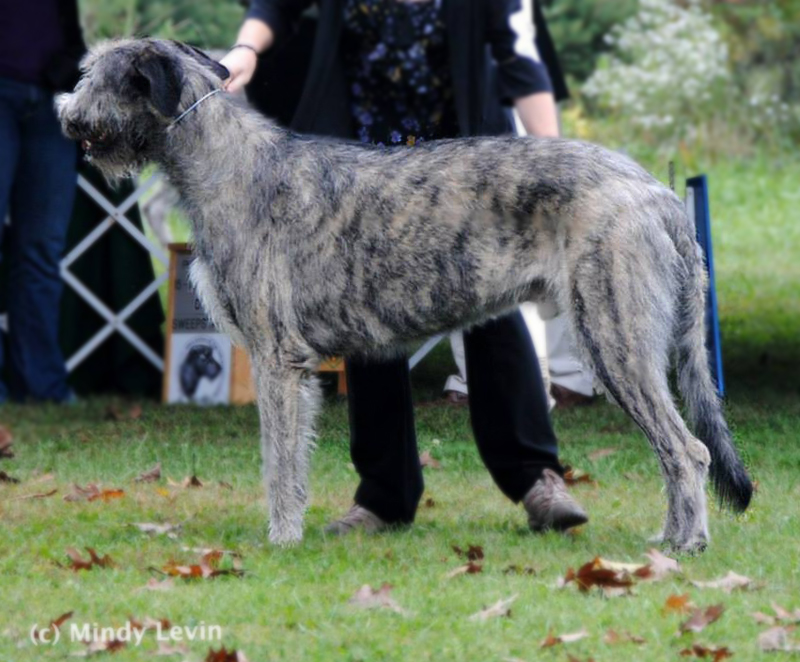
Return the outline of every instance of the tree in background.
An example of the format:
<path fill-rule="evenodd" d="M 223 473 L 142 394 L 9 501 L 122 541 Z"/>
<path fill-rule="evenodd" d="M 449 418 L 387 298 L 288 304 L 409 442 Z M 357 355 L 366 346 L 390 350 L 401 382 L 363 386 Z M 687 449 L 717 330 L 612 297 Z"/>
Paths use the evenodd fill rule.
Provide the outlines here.
<path fill-rule="evenodd" d="M 637 0 L 541 0 L 545 15 L 562 65 L 566 73 L 574 79 L 582 81 L 588 78 L 594 71 L 599 57 L 611 48 L 604 38 L 614 27 L 633 15 L 637 6 Z"/>
<path fill-rule="evenodd" d="M 205 48 L 226 48 L 231 45 L 244 14 L 243 3 L 238 0 L 215 0 L 211 2 L 199 2 L 195 0 L 80 0 L 81 14 L 88 44 L 105 38 L 149 35 L 162 38 L 177 39 Z"/>

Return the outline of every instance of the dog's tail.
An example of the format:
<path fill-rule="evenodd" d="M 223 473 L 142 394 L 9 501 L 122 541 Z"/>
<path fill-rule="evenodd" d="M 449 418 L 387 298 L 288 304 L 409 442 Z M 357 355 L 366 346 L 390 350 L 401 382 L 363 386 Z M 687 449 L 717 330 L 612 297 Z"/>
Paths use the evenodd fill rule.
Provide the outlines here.
<path fill-rule="evenodd" d="M 724 416 L 723 407 L 712 378 L 706 346 L 706 325 L 705 320 L 707 280 L 702 254 L 682 205 L 680 205 L 679 218 L 675 219 L 677 228 L 675 242 L 685 266 L 682 288 L 679 300 L 677 337 L 678 363 L 678 385 L 685 401 L 695 434 L 707 447 L 711 455 L 710 476 L 721 502 L 737 511 L 745 511 L 752 497 L 753 487 L 747 472 L 733 444 L 732 437 Z"/>

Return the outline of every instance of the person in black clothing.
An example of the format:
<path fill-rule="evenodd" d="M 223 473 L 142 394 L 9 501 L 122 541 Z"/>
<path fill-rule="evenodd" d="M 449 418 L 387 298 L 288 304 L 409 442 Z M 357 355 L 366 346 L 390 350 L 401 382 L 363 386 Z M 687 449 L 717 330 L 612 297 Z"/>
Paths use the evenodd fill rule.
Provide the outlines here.
<path fill-rule="evenodd" d="M 503 107 L 513 104 L 529 134 L 556 137 L 558 130 L 552 84 L 535 44 L 532 19 L 518 0 L 318 0 L 319 19 L 306 81 L 290 125 L 294 130 L 388 145 L 405 144 L 461 136 L 501 134 L 512 131 L 513 123 Z M 540 371 L 529 333 L 519 311 L 468 330 L 465 337 L 471 420 L 480 453 L 496 484 L 512 501 L 524 503 L 531 529 L 566 529 L 588 520 L 584 512 L 565 489 Z M 347 361 L 352 459 L 361 479 L 351 510 L 325 530 L 339 535 L 357 529 L 375 531 L 394 525 L 412 522 L 424 488 L 416 442 L 408 365 L 405 359 L 383 361 Z M 221 61 L 232 72 L 226 88 L 233 92 L 250 82 L 259 55 L 288 37 L 311 0 L 253 0 L 235 46 Z"/>
<path fill-rule="evenodd" d="M 58 343 L 58 317 L 62 288 L 59 268 L 76 189 L 76 145 L 63 136 L 54 112 L 53 93 L 72 89 L 78 78 L 78 63 L 85 49 L 78 21 L 77 2 L 65 0 L 41 0 L 35 3 L 5 3 L 0 28 L 0 242 L 7 242 L 9 250 L 8 288 L 10 389 L 0 380 L 0 404 L 11 395 L 16 400 L 70 402 L 74 396 L 66 381 L 66 368 Z M 0 345 L 0 370 L 5 359 Z M 11 221 L 10 228 L 4 223 L 8 214 Z"/>

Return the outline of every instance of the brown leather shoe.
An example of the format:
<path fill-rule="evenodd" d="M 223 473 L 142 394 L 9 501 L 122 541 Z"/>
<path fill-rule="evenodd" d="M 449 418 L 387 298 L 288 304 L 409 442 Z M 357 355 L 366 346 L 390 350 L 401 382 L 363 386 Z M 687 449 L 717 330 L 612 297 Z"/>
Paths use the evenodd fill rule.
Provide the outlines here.
<path fill-rule="evenodd" d="M 595 400 L 595 396 L 588 396 L 571 390 L 556 384 L 552 384 L 550 390 L 552 396 L 556 403 L 556 408 L 568 408 L 580 406 L 586 406 L 592 404 Z"/>
<path fill-rule="evenodd" d="M 370 534 L 379 532 L 389 528 L 390 525 L 375 514 L 358 504 L 354 504 L 344 516 L 339 519 L 332 522 L 325 527 L 324 532 L 330 535 L 340 536 L 345 535 L 357 530 L 360 530 Z"/>
<path fill-rule="evenodd" d="M 550 469 L 545 469 L 541 477 L 528 492 L 522 501 L 528 516 L 529 527 L 536 532 L 545 531 L 551 529 L 562 531 L 584 524 L 588 521 L 588 516 L 578 502 L 570 495 L 562 478 L 555 472 Z"/>

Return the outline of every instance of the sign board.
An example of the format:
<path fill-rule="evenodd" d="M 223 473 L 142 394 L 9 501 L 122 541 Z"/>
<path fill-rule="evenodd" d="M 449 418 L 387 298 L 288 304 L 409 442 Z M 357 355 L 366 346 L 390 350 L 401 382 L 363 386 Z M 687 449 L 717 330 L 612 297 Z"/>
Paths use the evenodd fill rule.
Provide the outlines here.
<path fill-rule="evenodd" d="M 171 244 L 170 251 L 169 294 L 165 366 L 162 400 L 168 403 L 188 403 L 202 405 L 245 404 L 255 401 L 255 390 L 252 380 L 247 354 L 242 348 L 234 346 L 228 336 L 217 329 L 205 311 L 191 284 L 189 273 L 193 257 L 191 247 L 186 244 Z M 320 367 L 320 372 L 338 372 L 338 390 L 340 394 L 347 394 L 343 359 L 328 359 Z"/>

